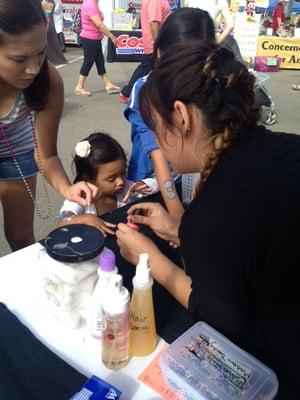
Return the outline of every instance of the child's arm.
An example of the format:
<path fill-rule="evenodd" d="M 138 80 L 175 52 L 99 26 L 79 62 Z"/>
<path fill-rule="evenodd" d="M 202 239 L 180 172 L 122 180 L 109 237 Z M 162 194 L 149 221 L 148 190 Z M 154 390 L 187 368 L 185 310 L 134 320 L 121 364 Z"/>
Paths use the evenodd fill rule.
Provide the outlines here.
<path fill-rule="evenodd" d="M 86 224 L 97 228 L 106 236 L 107 233 L 114 234 L 114 231 L 110 228 L 114 228 L 116 225 L 110 223 L 103 220 L 99 218 L 94 214 L 90 214 L 86 213 L 86 209 L 75 202 L 72 202 L 68 200 L 65 200 L 63 205 L 60 211 L 60 215 L 61 219 L 58 223 L 59 227 L 67 225 L 76 224 Z"/>
<path fill-rule="evenodd" d="M 165 204 L 171 216 L 176 220 L 180 220 L 184 211 L 184 209 L 180 200 L 177 193 L 168 164 L 161 150 L 157 149 L 152 151 L 150 155 L 152 160 L 155 173 L 158 184 Z"/>
<path fill-rule="evenodd" d="M 147 126 L 143 120 L 139 110 L 139 92 L 146 79 L 145 77 L 139 79 L 135 84 L 132 90 L 129 101 L 126 106 L 124 113 L 125 118 L 130 122 L 132 127 L 131 132 L 132 150 L 129 162 L 128 177 L 134 182 L 153 175 L 153 165 L 150 156 L 150 152 L 158 148 L 155 133 Z M 142 172 L 139 168 L 139 159 L 144 159 L 143 163 Z"/>
<path fill-rule="evenodd" d="M 169 166 L 162 153 L 159 149 L 156 140 L 155 133 L 149 129 L 143 120 L 139 110 L 139 105 L 138 101 L 140 89 L 143 83 L 141 78 L 135 84 L 131 93 L 130 101 L 127 104 L 124 114 L 125 118 L 135 126 L 135 134 L 139 136 L 141 141 L 141 151 L 146 154 L 151 158 L 156 178 L 166 206 L 170 214 L 173 218 L 180 219 L 184 211 L 184 209 L 177 194 L 170 170 Z"/>
<path fill-rule="evenodd" d="M 116 228 L 116 225 L 105 221 L 95 215 L 90 214 L 86 214 L 78 215 L 73 214 L 70 218 L 58 221 L 58 225 L 59 227 L 68 225 L 77 224 L 85 224 L 91 226 L 92 226 L 98 229 L 102 232 L 104 236 L 107 236 L 107 233 L 111 234 L 115 234 L 114 230 L 112 228 Z"/>

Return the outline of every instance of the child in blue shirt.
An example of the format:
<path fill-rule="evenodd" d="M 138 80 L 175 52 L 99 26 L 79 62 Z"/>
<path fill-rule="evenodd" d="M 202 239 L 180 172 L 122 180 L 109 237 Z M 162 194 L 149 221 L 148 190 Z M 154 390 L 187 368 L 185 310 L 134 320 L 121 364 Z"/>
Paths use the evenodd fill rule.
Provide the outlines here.
<path fill-rule="evenodd" d="M 131 135 L 132 149 L 128 167 L 128 180 L 137 181 L 144 178 L 153 176 L 154 170 L 151 156 L 151 152 L 158 149 L 154 132 L 150 130 L 144 122 L 139 111 L 139 92 L 146 80 L 147 76 L 138 79 L 134 85 L 128 102 L 124 111 L 124 116 L 131 124 Z"/>
<path fill-rule="evenodd" d="M 137 80 L 133 88 L 128 102 L 124 111 L 124 116 L 131 124 L 131 133 L 132 149 L 129 162 L 128 173 L 129 179 L 136 181 L 148 177 L 156 177 L 166 206 L 171 216 L 180 219 L 184 209 L 180 200 L 178 197 L 173 180 L 174 177 L 168 164 L 158 146 L 155 134 L 144 122 L 140 114 L 139 107 L 139 93 L 143 85 L 147 79 L 147 75 Z M 160 29 L 159 35 L 156 40 L 153 53 L 155 58 L 169 47 L 182 41 L 186 41 L 196 39 L 202 40 L 215 41 L 215 35 L 214 24 L 207 12 L 197 8 L 181 8 L 170 14 Z"/>
<path fill-rule="evenodd" d="M 155 134 L 144 122 L 139 110 L 139 94 L 140 90 L 146 81 L 148 76 L 144 76 L 136 81 L 134 85 L 128 102 L 125 108 L 124 113 L 125 118 L 131 123 L 131 134 L 132 148 L 128 168 L 128 179 L 135 181 L 139 181 L 143 179 L 156 176 L 162 196 L 170 214 L 176 218 L 180 218 L 183 212 L 183 208 L 177 194 L 173 179 L 175 177 L 157 144 Z"/>

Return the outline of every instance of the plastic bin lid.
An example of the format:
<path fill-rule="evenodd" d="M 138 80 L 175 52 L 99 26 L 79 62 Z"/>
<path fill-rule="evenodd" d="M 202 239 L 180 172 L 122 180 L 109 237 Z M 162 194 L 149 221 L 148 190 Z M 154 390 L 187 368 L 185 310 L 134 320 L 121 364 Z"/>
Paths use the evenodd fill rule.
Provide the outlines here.
<path fill-rule="evenodd" d="M 161 354 L 160 365 L 165 377 L 175 391 L 183 393 L 191 399 L 212 400 L 245 400 L 258 399 L 270 400 L 274 398 L 278 390 L 278 382 L 274 372 L 252 356 L 235 345 L 222 335 L 204 322 L 198 322 L 175 341 Z"/>
<path fill-rule="evenodd" d="M 61 262 L 75 263 L 92 259 L 98 255 L 99 255 L 104 246 L 104 236 L 98 229 L 88 225 L 82 224 L 73 224 L 72 225 L 68 225 L 56 229 L 47 236 L 45 240 L 45 248 L 50 257 Z"/>

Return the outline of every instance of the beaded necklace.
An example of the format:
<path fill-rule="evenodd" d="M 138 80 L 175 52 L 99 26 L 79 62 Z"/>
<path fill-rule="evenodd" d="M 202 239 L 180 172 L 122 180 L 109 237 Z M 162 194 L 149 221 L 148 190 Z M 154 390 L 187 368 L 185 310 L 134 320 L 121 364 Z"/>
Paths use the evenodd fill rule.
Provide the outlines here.
<path fill-rule="evenodd" d="M 25 177 L 17 160 L 15 152 L 8 138 L 5 126 L 0 122 L 0 135 L 2 140 L 5 144 L 7 148 L 8 152 L 14 163 L 29 195 L 31 199 L 36 210 L 37 214 L 40 218 L 44 220 L 48 219 L 52 215 L 52 211 L 45 177 L 44 168 L 42 160 L 38 146 L 33 119 L 30 111 L 28 117 L 30 122 L 32 133 L 35 151 L 36 151 L 37 159 L 42 180 L 43 193 L 46 201 L 46 205 L 47 211 L 46 215 L 43 215 L 38 204 L 37 203 L 35 198 Z"/>

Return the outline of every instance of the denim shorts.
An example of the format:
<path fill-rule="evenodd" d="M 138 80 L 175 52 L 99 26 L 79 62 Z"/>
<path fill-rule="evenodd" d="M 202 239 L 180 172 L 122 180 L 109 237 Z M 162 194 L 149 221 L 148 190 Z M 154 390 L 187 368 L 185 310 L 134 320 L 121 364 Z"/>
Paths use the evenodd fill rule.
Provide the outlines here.
<path fill-rule="evenodd" d="M 34 159 L 34 154 L 33 150 L 16 156 L 17 162 L 25 178 L 33 177 L 37 174 L 38 170 L 37 166 Z M 0 158 L 0 180 L 17 180 L 22 179 L 18 170 L 12 157 L 6 157 L 4 158 Z"/>

